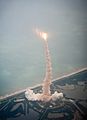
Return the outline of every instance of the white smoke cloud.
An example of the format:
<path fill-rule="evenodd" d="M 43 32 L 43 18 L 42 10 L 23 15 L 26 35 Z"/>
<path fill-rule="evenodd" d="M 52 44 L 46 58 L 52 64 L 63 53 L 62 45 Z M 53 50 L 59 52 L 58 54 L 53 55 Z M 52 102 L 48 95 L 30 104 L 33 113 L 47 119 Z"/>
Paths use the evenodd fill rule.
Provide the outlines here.
<path fill-rule="evenodd" d="M 49 101 L 50 100 L 55 101 L 59 99 L 62 99 L 63 97 L 63 93 L 58 93 L 56 90 L 55 93 L 50 96 L 44 96 L 44 94 L 36 93 L 36 94 L 32 91 L 34 90 L 28 89 L 27 89 L 25 93 L 25 97 L 29 100 L 32 101 L 44 101 L 44 97 L 45 99 L 45 101 Z"/>
<path fill-rule="evenodd" d="M 63 98 L 63 93 L 58 93 L 56 90 L 54 94 L 52 94 L 52 100 L 55 101 L 59 99 Z"/>
<path fill-rule="evenodd" d="M 38 101 L 40 98 L 40 93 L 35 94 L 33 91 L 34 90 L 28 89 L 27 89 L 25 93 L 25 95 L 28 100 L 34 101 Z"/>

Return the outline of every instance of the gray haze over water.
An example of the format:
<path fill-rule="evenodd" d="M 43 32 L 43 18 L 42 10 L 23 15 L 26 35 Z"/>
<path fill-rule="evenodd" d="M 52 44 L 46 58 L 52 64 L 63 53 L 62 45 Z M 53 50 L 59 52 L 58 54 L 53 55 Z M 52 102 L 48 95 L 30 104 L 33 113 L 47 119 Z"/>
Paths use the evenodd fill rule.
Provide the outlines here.
<path fill-rule="evenodd" d="M 38 38 L 34 32 L 33 32 L 35 28 L 38 28 L 46 32 L 49 34 L 48 41 L 51 54 L 53 70 L 53 78 L 55 78 L 66 73 L 74 71 L 76 69 L 82 68 L 87 66 L 87 57 L 86 53 L 87 39 L 87 0 L 0 0 L 0 95 L 4 95 L 12 92 L 18 90 L 41 83 L 44 78 L 45 72 L 45 65 L 44 48 L 43 41 L 39 38 Z"/>

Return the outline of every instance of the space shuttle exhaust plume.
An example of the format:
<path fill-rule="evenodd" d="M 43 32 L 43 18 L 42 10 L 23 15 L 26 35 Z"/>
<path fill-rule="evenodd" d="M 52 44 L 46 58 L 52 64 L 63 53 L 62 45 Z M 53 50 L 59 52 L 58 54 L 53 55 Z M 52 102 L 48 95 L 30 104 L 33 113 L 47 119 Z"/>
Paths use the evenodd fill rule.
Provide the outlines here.
<path fill-rule="evenodd" d="M 41 38 L 44 40 L 44 50 L 45 54 L 46 66 L 46 70 L 45 77 L 43 81 L 42 89 L 42 93 L 34 93 L 33 90 L 28 89 L 27 91 L 26 89 L 25 95 L 28 100 L 37 101 L 42 101 L 46 102 L 51 101 L 49 100 L 56 101 L 58 99 L 64 98 L 63 97 L 63 93 L 58 93 L 56 90 L 54 94 L 51 94 L 50 86 L 52 82 L 52 66 L 50 53 L 48 45 L 48 40 L 47 42 L 48 34 L 47 33 L 39 30 L 40 29 L 35 29 L 35 33 Z"/>
<path fill-rule="evenodd" d="M 46 32 L 43 32 L 38 29 L 35 29 L 36 34 L 40 37 L 45 40 L 47 40 L 48 36 Z"/>
<path fill-rule="evenodd" d="M 43 88 L 42 86 L 43 94 L 44 95 L 49 95 L 47 96 L 51 95 L 50 87 L 52 79 L 52 70 L 51 61 L 50 52 L 48 46 L 48 40 L 47 42 L 48 34 L 47 33 L 40 30 L 36 28 L 35 31 L 35 32 L 38 36 L 44 40 L 44 48 L 46 60 L 46 73 L 45 78 L 43 82 Z"/>

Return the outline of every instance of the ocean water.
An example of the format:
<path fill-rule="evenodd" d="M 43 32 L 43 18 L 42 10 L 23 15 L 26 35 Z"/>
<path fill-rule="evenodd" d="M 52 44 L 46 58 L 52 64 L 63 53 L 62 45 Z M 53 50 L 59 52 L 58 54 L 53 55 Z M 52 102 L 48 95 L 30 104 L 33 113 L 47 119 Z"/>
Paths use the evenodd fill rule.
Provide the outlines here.
<path fill-rule="evenodd" d="M 86 6 L 87 4 L 86 0 L 83 2 L 79 0 L 75 0 L 71 1 L 67 0 L 65 4 L 65 2 L 60 0 L 58 1 L 51 2 L 47 1 L 39 2 L 30 1 L 24 2 L 19 0 L 18 2 L 17 0 L 10 2 L 10 0 L 8 2 L 4 1 L 0 1 L 0 5 L 1 9 L 0 16 L 1 20 L 0 21 L 0 71 L 0 96 L 3 95 L 11 93 L 18 90 L 26 88 L 26 87 L 35 85 L 42 82 L 44 78 L 45 74 L 45 63 L 44 48 L 44 44 L 42 40 L 35 34 L 34 29 L 38 28 L 48 33 L 48 42 L 51 55 L 52 63 L 53 75 L 53 79 L 58 77 L 67 73 L 69 73 L 81 68 L 87 67 L 87 57 L 86 53 L 87 37 L 87 16 L 86 12 L 87 10 Z"/>

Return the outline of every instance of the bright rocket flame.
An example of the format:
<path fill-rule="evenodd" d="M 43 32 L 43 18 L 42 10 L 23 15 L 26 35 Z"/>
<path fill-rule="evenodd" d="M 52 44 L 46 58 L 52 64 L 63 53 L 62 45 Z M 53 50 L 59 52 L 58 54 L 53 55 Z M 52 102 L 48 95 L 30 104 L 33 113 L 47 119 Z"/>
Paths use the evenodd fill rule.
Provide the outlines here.
<path fill-rule="evenodd" d="M 42 39 L 47 40 L 47 38 L 48 36 L 46 32 L 43 32 L 38 29 L 35 30 L 37 35 L 41 37 Z"/>

